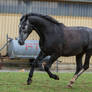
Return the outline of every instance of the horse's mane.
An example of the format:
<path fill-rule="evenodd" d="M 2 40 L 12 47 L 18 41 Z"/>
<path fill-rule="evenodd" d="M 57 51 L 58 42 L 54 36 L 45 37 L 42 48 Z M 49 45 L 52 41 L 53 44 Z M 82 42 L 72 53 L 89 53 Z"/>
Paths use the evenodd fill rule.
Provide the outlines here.
<path fill-rule="evenodd" d="M 31 13 L 23 15 L 27 17 L 30 16 L 37 16 L 45 19 L 51 22 L 56 24 L 60 24 L 58 21 L 51 17 L 47 15 L 40 14 L 34 13 Z"/>

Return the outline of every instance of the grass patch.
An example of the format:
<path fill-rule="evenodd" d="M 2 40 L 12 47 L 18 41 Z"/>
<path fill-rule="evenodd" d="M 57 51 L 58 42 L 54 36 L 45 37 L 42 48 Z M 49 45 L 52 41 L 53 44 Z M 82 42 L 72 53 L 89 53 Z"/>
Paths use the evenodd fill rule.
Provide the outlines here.
<path fill-rule="evenodd" d="M 58 76 L 59 74 L 60 79 L 59 81 L 57 80 L 50 79 L 48 75 L 45 73 L 37 73 L 37 71 L 34 75 L 32 84 L 28 86 L 27 84 L 26 86 L 26 82 L 28 75 L 27 71 L 26 73 L 24 72 L 0 72 L 0 92 L 92 92 L 92 73 L 85 73 L 81 76 L 79 78 L 73 86 L 73 88 L 72 89 L 66 88 L 66 86 L 70 79 L 72 78 L 73 74 L 74 73 L 57 73 Z"/>

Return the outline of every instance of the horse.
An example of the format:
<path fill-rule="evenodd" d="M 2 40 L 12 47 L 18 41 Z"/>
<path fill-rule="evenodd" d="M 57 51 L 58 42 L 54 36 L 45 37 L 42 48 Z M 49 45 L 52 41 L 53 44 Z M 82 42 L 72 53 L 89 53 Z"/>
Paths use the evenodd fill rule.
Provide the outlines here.
<path fill-rule="evenodd" d="M 87 27 L 79 26 L 67 26 L 62 23 L 60 23 L 56 20 L 50 16 L 42 14 L 32 13 L 27 13 L 29 14 L 25 14 L 21 17 L 19 25 L 19 37 L 18 42 L 20 45 L 24 45 L 25 41 L 32 32 L 34 29 L 39 36 L 40 37 L 39 42 L 39 46 L 41 50 L 39 54 L 35 60 L 34 61 L 31 67 L 27 81 L 28 86 L 29 85 L 31 84 L 34 71 L 34 69 L 38 64 L 38 63 L 42 61 L 45 57 L 50 56 L 48 62 L 43 61 L 42 65 L 45 71 L 46 71 L 50 78 L 52 78 L 56 80 L 59 80 L 59 77 L 55 74 L 54 74 L 50 71 L 49 66 L 51 66 L 54 62 L 55 61 L 61 56 L 67 57 L 71 56 L 75 56 L 76 58 L 76 70 L 73 77 L 69 82 L 67 86 L 68 87 L 72 87 L 72 86 L 75 81 L 83 72 L 89 68 L 89 64 L 90 58 L 92 54 L 92 29 Z M 82 61 L 82 58 L 85 53 L 85 61 L 83 65 Z"/>

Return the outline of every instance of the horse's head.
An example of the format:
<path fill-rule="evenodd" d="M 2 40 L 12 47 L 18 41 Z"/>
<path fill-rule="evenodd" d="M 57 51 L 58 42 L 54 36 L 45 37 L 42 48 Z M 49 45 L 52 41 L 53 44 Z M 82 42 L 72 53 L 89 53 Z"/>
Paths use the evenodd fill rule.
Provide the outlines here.
<path fill-rule="evenodd" d="M 19 27 L 19 38 L 18 42 L 20 45 L 24 45 L 25 40 L 27 39 L 29 35 L 32 31 L 33 29 L 33 25 L 30 23 L 27 15 L 23 15 L 20 20 Z"/>

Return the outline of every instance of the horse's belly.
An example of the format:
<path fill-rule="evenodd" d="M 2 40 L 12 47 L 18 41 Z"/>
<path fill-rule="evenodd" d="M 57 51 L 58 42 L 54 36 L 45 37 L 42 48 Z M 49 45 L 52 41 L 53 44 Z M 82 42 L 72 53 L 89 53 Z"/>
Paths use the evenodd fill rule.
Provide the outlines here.
<path fill-rule="evenodd" d="M 70 49 L 64 50 L 63 49 L 62 56 L 75 56 L 79 54 L 83 51 L 82 48 L 79 48 L 77 49 L 72 50 L 74 49 L 70 50 L 72 49 L 68 50 Z"/>

